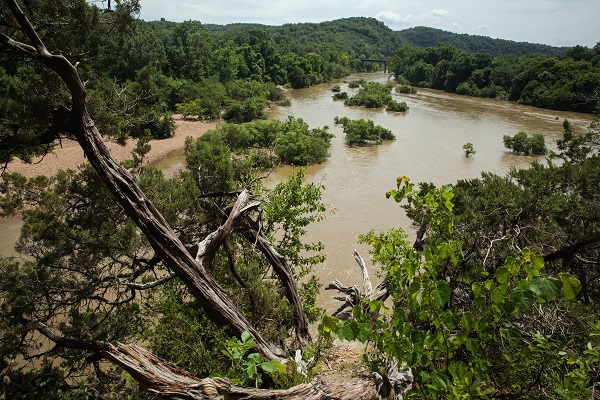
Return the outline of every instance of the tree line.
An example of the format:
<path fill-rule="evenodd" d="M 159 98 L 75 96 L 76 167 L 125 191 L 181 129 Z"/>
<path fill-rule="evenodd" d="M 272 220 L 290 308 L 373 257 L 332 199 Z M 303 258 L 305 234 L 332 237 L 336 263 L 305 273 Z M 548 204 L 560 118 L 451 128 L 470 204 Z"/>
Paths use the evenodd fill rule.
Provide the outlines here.
<path fill-rule="evenodd" d="M 448 44 L 439 44 L 435 46 L 419 49 L 408 47 L 400 47 L 389 62 L 389 68 L 400 82 L 405 82 L 417 86 L 444 90 L 449 92 L 480 97 L 500 98 L 542 108 L 590 113 L 597 111 L 598 103 L 598 88 L 600 88 L 600 43 L 590 49 L 579 45 L 569 49 L 562 56 L 551 56 L 539 54 L 494 56 L 484 53 L 472 54 Z"/>

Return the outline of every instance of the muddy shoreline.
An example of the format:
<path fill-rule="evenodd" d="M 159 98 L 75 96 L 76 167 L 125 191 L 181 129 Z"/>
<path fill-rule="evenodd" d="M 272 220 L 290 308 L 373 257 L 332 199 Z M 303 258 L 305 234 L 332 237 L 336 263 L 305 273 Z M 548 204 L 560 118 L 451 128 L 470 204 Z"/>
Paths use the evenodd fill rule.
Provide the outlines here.
<path fill-rule="evenodd" d="M 62 143 L 57 145 L 52 152 L 42 157 L 33 158 L 31 165 L 16 159 L 9 163 L 6 173 L 17 172 L 29 178 L 41 175 L 50 176 L 54 175 L 60 170 L 73 169 L 86 161 L 83 151 L 76 140 L 62 140 Z M 174 115 L 176 127 L 173 137 L 166 139 L 150 141 L 151 150 L 146 157 L 147 163 L 153 163 L 160 160 L 170 153 L 183 148 L 186 137 L 190 136 L 196 138 L 217 126 L 217 122 L 206 122 L 185 120 L 179 115 Z M 131 153 L 137 142 L 131 138 L 124 146 L 118 144 L 113 139 L 105 142 L 114 158 L 119 162 L 132 158 Z"/>

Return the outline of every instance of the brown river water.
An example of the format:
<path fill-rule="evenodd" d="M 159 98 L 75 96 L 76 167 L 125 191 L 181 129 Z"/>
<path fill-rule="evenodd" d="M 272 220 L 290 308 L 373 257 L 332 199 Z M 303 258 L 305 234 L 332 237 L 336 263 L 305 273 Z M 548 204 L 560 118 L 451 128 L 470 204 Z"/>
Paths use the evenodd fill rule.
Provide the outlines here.
<path fill-rule="evenodd" d="M 344 106 L 341 101 L 333 101 L 331 87 L 336 83 L 351 96 L 357 89 L 349 89 L 344 82 L 359 78 L 386 83 L 387 75 L 380 73 L 356 74 L 338 82 L 291 90 L 287 93 L 292 103 L 290 107 L 275 107 L 269 111 L 271 117 L 282 120 L 290 116 L 301 118 L 314 128 L 327 125 L 335 136 L 330 149 L 331 157 L 324 163 L 306 168 L 305 175 L 310 182 L 322 182 L 325 187 L 323 199 L 329 209 L 326 219 L 310 227 L 306 239 L 324 242 L 327 260 L 314 271 L 324 284 L 336 278 L 345 285 L 362 283 L 362 277 L 353 257 L 353 249 L 357 249 L 368 262 L 368 248 L 357 243 L 358 235 L 373 230 L 379 231 L 401 226 L 411 236 L 410 225 L 401 208 L 394 201 L 385 199 L 385 192 L 395 187 L 396 176 L 405 175 L 415 182 L 426 181 L 441 184 L 452 183 L 462 178 L 476 178 L 484 170 L 504 175 L 512 166 L 526 167 L 535 160 L 543 161 L 543 158 L 513 155 L 503 147 L 502 135 L 513 135 L 520 131 L 545 134 L 548 148 L 555 149 L 555 141 L 562 136 L 562 122 L 566 117 L 578 132 L 585 132 L 592 119 L 590 115 L 539 109 L 505 101 L 466 97 L 433 90 L 419 89 L 415 95 L 393 95 L 395 100 L 407 102 L 410 108 L 407 113 L 389 113 L 383 110 Z M 353 119 L 367 118 L 392 131 L 397 139 L 379 146 L 365 147 L 345 147 L 343 130 L 333 122 L 335 116 Z M 0 221 L 0 253 L 5 255 L 14 254 L 12 247 L 20 225 L 17 219 Z M 155 165 L 169 175 L 181 167 L 184 158 L 180 152 L 175 152 Z M 293 167 L 285 166 L 275 170 L 264 183 L 269 187 L 293 173 Z M 331 293 L 322 293 L 318 302 L 329 310 L 336 306 L 329 298 Z M 466 159 L 461 145 L 471 142 L 477 153 Z M 374 284 L 378 283 L 376 267 L 371 267 L 370 273 Z"/>

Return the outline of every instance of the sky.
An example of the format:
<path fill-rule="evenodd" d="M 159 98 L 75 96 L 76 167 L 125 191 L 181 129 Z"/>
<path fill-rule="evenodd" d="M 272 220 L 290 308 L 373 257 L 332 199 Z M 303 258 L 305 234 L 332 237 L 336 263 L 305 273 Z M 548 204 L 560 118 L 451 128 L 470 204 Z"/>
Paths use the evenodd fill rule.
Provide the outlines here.
<path fill-rule="evenodd" d="M 600 39 L 600 0 L 379 0 L 167 0 L 141 0 L 141 18 L 148 21 L 163 19 L 171 21 L 197 20 L 205 24 L 254 23 L 269 25 L 280 25 L 288 23 L 319 22 L 349 17 L 373 17 L 383 22 L 394 31 L 417 26 L 425 26 L 455 32 L 518 41 L 547 44 L 554 46 L 571 46 L 578 45 L 593 47 Z"/>

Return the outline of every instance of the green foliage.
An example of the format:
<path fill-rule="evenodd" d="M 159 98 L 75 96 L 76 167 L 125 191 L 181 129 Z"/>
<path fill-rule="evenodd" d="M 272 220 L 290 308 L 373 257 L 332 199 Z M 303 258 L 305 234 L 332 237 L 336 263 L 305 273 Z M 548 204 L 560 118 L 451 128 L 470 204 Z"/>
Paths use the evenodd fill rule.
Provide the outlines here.
<path fill-rule="evenodd" d="M 322 162 L 329 157 L 328 150 L 333 135 L 329 133 L 327 127 L 310 130 L 308 124 L 301 119 L 295 119 L 289 116 L 288 120 L 283 123 L 282 128 L 274 142 L 276 153 L 284 163 L 294 165 L 305 165 Z"/>
<path fill-rule="evenodd" d="M 378 82 L 369 82 L 362 85 L 357 94 L 345 101 L 344 104 L 350 106 L 363 106 L 369 108 L 379 108 L 387 105 L 392 101 L 392 97 L 390 93 L 390 88 Z"/>
<path fill-rule="evenodd" d="M 369 119 L 365 120 L 366 119 L 351 120 L 346 117 L 335 117 L 335 123 L 343 125 L 345 136 L 345 143 L 350 146 L 357 145 L 380 144 L 385 140 L 395 140 L 395 137 L 391 131 L 378 125 L 375 125 L 373 121 Z"/>
<path fill-rule="evenodd" d="M 257 121 L 241 124 L 224 124 L 202 136 L 198 141 L 204 143 L 196 146 L 213 147 L 212 155 L 207 155 L 207 161 L 216 156 L 216 149 L 221 148 L 223 163 L 232 156 L 225 153 L 227 148 L 229 152 L 244 156 L 234 161 L 240 164 L 247 163 L 252 166 L 259 168 L 270 167 L 280 162 L 296 165 L 305 165 L 322 162 L 328 158 L 328 151 L 333 135 L 328 132 L 328 127 L 310 129 L 307 123 L 300 119 L 290 117 L 284 122 L 274 120 L 262 121 Z M 227 181 L 229 174 L 223 174 L 223 180 Z M 202 157 L 198 157 L 199 162 L 208 162 L 201 161 Z M 192 168 L 197 168 L 195 162 Z"/>
<path fill-rule="evenodd" d="M 220 112 L 219 106 L 214 100 L 203 98 L 205 99 L 195 99 L 189 102 L 181 104 L 176 104 L 177 112 L 180 113 L 186 119 L 192 117 L 200 119 L 214 119 L 219 116 Z"/>
<path fill-rule="evenodd" d="M 494 57 L 488 54 L 472 54 L 446 43 L 419 49 L 400 47 L 389 61 L 390 69 L 399 81 L 406 79 L 410 84 L 425 87 L 429 87 L 471 96 L 509 99 L 524 104 L 559 110 L 573 110 L 592 113 L 598 105 L 598 99 L 592 88 L 596 88 L 600 83 L 600 71 L 588 52 L 576 51 L 569 52 L 570 56 L 563 57 L 535 54 L 515 56 L 501 55 Z"/>
<path fill-rule="evenodd" d="M 535 155 L 545 155 L 548 151 L 545 142 L 545 138 L 543 134 L 535 134 L 531 137 L 528 136 L 526 132 L 520 132 L 512 136 L 504 135 L 503 140 L 504 146 L 517 154 L 522 153 L 526 155 L 532 154 Z"/>
<path fill-rule="evenodd" d="M 336 93 L 333 95 L 333 99 L 336 100 L 344 100 L 348 99 L 348 93 L 346 92 L 339 92 L 341 93 Z"/>
<path fill-rule="evenodd" d="M 23 261 L 1 259 L 0 305 L 5 316 L 0 324 L 0 365 L 6 378 L 2 383 L 3 393 L 13 393 L 19 385 L 30 385 L 33 399 L 43 392 L 48 398 L 69 388 L 70 396 L 78 396 L 88 390 L 96 397 L 109 398 L 102 390 L 126 393 L 121 372 L 98 369 L 102 383 L 96 381 L 89 351 L 66 349 L 58 346 L 51 353 L 41 350 L 42 343 L 33 334 L 38 323 L 44 323 L 65 337 L 86 340 L 124 341 L 141 340 L 146 342 L 154 353 L 199 376 L 226 375 L 231 367 L 222 351 L 226 338 L 225 332 L 208 319 L 204 310 L 179 280 L 171 279 L 154 286 L 157 281 L 169 274 L 138 230 L 119 209 L 93 170 L 89 167 L 79 172 L 66 171 L 53 178 L 39 178 L 29 181 L 19 176 L 7 175 L 4 187 L 12 196 L 2 195 L 2 210 L 7 213 L 27 207 L 18 250 L 28 258 Z M 139 184 L 184 243 L 191 245 L 221 223 L 222 210 L 231 199 L 214 197 L 207 201 L 201 200 L 201 194 L 210 191 L 230 191 L 239 184 L 240 173 L 221 140 L 210 139 L 203 142 L 187 141 L 186 150 L 190 170 L 168 180 L 152 167 L 139 170 Z M 264 279 L 273 274 L 263 256 L 256 253 L 254 245 L 238 235 L 229 237 L 227 248 L 237 257 L 233 266 L 226 251 L 218 252 L 214 262 L 213 276 L 247 317 L 268 339 L 274 341 L 287 336 L 294 325 L 294 311 L 282 294 L 277 279 Z M 310 275 L 312 266 L 323 261 L 322 244 L 307 244 L 301 239 L 307 225 L 322 218 L 321 185 L 305 184 L 299 172 L 292 180 L 280 183 L 270 192 L 261 192 L 266 197 L 262 230 L 273 240 L 278 253 L 286 256 L 293 274 L 298 278 Z M 243 371 L 231 372 L 233 377 L 257 384 L 269 373 L 282 370 L 280 365 L 265 362 L 255 355 L 244 354 Z M 315 304 L 320 285 L 316 277 L 309 277 L 302 286 L 301 295 L 312 321 L 323 312 Z M 14 365 L 15 358 L 40 353 L 24 365 Z M 121 283 L 120 279 L 142 285 L 149 284 L 147 289 L 137 289 Z M 230 178 L 224 181 L 212 179 L 215 170 Z M 78 370 L 78 376 L 69 375 L 67 387 L 64 380 L 71 370 Z M 32 372 L 26 376 L 20 374 L 23 366 Z M 41 368 L 46 362 L 57 371 Z"/>
<path fill-rule="evenodd" d="M 323 243 L 302 243 L 302 236 L 306 233 L 306 229 L 310 224 L 318 222 L 324 218 L 323 214 L 326 210 L 321 198 L 324 187 L 319 184 L 305 183 L 303 168 L 298 170 L 287 180 L 279 183 L 270 192 L 264 204 L 264 213 L 265 227 L 279 251 L 296 269 L 295 274 L 300 279 L 308 275 L 311 271 L 313 266 L 323 262 L 325 257 L 320 253 L 323 249 Z M 317 282 L 311 279 L 307 282 L 303 290 L 307 295 L 314 296 L 310 301 L 314 303 L 318 289 Z"/>
<path fill-rule="evenodd" d="M 491 274 L 473 271 L 472 276 L 459 272 L 466 267 L 462 243 L 456 238 L 454 196 L 452 187 L 430 188 L 425 192 L 416 189 L 407 177 L 399 177 L 397 188 L 386 194 L 397 202 L 406 201 L 410 207 L 421 211 L 435 235 L 419 248 L 409 245 L 404 234 L 396 230 L 381 234 L 371 232 L 361 238 L 372 246 L 373 259 L 382 265 L 392 298 L 393 309 L 389 309 L 380 302 L 370 302 L 367 307 L 356 306 L 353 311 L 354 319 L 345 323 L 326 316 L 318 329 L 326 336 L 336 335 L 341 339 L 371 342 L 378 353 L 370 361 L 383 368 L 387 359 L 411 369 L 415 383 L 406 396 L 410 398 L 487 398 L 514 394 L 514 390 L 526 397 L 547 397 L 549 393 L 570 398 L 590 396 L 598 365 L 595 335 L 588 344 L 574 341 L 569 335 L 540 333 L 540 325 L 526 323 L 529 316 L 559 303 L 559 307 L 570 307 L 564 301 L 575 298 L 579 290 L 579 280 L 569 273 L 561 273 L 560 279 L 542 274 L 546 267 L 542 256 L 527 250 L 506 258 Z M 538 370 L 536 377 L 520 372 Z"/>
<path fill-rule="evenodd" d="M 171 282 L 154 291 L 149 293 L 144 303 L 146 327 L 141 333 L 141 337 L 149 343 L 151 351 L 158 356 L 171 361 L 180 367 L 197 376 L 208 376 L 223 375 L 227 373 L 229 366 L 227 360 L 219 350 L 227 338 L 225 330 L 217 326 L 209 320 L 200 304 L 190 300 L 190 294 L 182 285 Z"/>
<path fill-rule="evenodd" d="M 439 29 L 421 26 L 402 30 L 398 32 L 399 36 L 406 39 L 415 46 L 421 48 L 435 46 L 440 43 L 446 43 L 471 53 L 484 53 L 496 56 L 512 54 L 519 55 L 524 55 L 532 53 L 544 54 L 554 56 L 559 56 L 565 54 L 566 48 L 525 42 L 517 42 L 501 39 L 495 39 L 484 36 L 465 34 L 459 34 Z"/>
<path fill-rule="evenodd" d="M 391 100 L 388 104 L 386 108 L 386 111 L 399 112 L 404 112 L 408 111 L 409 107 L 406 102 L 396 102 L 395 100 Z"/>
<path fill-rule="evenodd" d="M 560 154 L 552 154 L 553 157 L 558 157 L 568 162 L 578 164 L 584 162 L 598 154 L 600 137 L 600 121 L 596 118 L 592 123 L 588 131 L 584 134 L 575 134 L 573 128 L 568 120 L 563 121 L 563 138 L 557 141 L 557 146 L 560 151 Z"/>
<path fill-rule="evenodd" d="M 473 144 L 469 142 L 469 143 L 464 144 L 462 147 L 464 151 L 465 155 L 467 158 L 471 156 L 476 154 L 476 152 L 474 149 Z"/>
<path fill-rule="evenodd" d="M 413 87 L 409 85 L 403 84 L 401 84 L 395 88 L 395 90 L 397 93 L 408 94 L 416 94 L 417 92 L 416 88 Z"/>
<path fill-rule="evenodd" d="M 242 378 L 238 379 L 234 378 L 234 382 L 242 384 L 253 383 L 255 387 L 259 387 L 262 383 L 262 373 L 280 373 L 285 371 L 285 366 L 276 361 L 264 361 L 263 356 L 258 353 L 254 353 L 246 354 L 254 347 L 254 341 L 248 332 L 241 333 L 241 340 L 234 338 L 229 339 L 225 344 L 225 349 L 221 351 L 231 360 L 232 365 L 229 376 L 242 375 Z"/>
<path fill-rule="evenodd" d="M 224 116 L 225 120 L 235 123 L 240 123 L 249 122 L 256 119 L 266 119 L 266 115 L 264 111 L 268 104 L 266 100 L 260 97 L 252 97 L 240 103 L 238 102 L 233 102 L 226 108 Z"/>
<path fill-rule="evenodd" d="M 338 93 L 342 90 L 341 89 L 339 85 L 334 85 L 332 88 L 332 92 L 337 93 Z"/>

